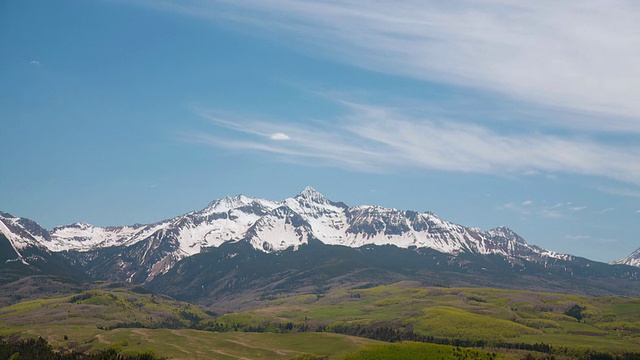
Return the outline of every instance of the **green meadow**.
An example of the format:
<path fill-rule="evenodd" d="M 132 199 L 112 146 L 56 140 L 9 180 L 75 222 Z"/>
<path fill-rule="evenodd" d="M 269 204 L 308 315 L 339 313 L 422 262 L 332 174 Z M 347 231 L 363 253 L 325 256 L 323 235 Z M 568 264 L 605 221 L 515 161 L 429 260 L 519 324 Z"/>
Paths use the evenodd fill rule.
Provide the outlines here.
<path fill-rule="evenodd" d="M 487 342 L 528 343 L 543 343 L 555 346 L 582 347 L 605 351 L 640 351 L 640 299 L 616 297 L 595 297 L 516 290 L 505 290 L 489 288 L 455 288 L 423 287 L 411 282 L 404 282 L 391 285 L 357 289 L 336 289 L 325 294 L 278 298 L 241 315 L 266 320 L 321 325 L 329 328 L 337 326 L 389 326 L 403 330 L 410 330 L 417 334 L 439 338 L 482 340 Z M 574 305 L 580 308 L 579 314 L 566 315 Z M 220 316 L 216 321 L 224 321 L 226 317 L 241 316 L 236 314 Z"/>
<path fill-rule="evenodd" d="M 133 289 L 97 289 L 69 296 L 20 302 L 0 309 L 0 336 L 43 337 L 55 348 L 82 351 L 113 349 L 126 354 L 151 351 L 158 356 L 179 359 L 366 359 L 377 353 L 380 359 L 403 358 L 421 358 L 417 354 L 431 354 L 439 358 L 506 358 L 519 359 L 530 353 L 542 358 L 548 354 L 507 350 L 512 344 L 548 344 L 558 358 L 572 358 L 572 351 L 593 351 L 608 353 L 640 352 L 640 298 L 600 297 L 482 288 L 423 287 L 413 282 L 402 282 L 391 285 L 374 287 L 336 288 L 325 293 L 294 296 L 279 295 L 242 312 L 221 314 L 163 296 Z M 434 342 L 454 344 L 459 340 L 481 345 L 483 349 L 410 342 L 390 343 L 379 340 L 413 340 L 389 337 L 389 333 L 415 335 Z"/>

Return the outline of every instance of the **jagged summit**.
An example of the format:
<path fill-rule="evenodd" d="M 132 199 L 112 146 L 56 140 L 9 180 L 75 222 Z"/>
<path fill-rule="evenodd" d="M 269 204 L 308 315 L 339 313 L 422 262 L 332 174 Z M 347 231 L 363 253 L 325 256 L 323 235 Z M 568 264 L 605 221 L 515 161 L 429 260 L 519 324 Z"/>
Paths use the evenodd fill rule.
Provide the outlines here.
<path fill-rule="evenodd" d="M 251 203 L 254 199 L 241 194 L 232 197 L 228 196 L 223 198 L 212 201 L 205 209 L 205 211 L 214 212 L 224 212 Z"/>
<path fill-rule="evenodd" d="M 522 237 L 517 234 L 512 230 L 506 226 L 504 225 L 503 225 L 487 231 L 489 233 L 496 237 L 500 237 L 506 239 L 512 240 L 519 243 L 527 245 L 527 243 Z"/>
<path fill-rule="evenodd" d="M 321 202 L 327 202 L 328 200 L 326 197 L 312 187 L 311 186 L 307 186 L 294 198 L 299 199 L 305 199 L 310 201 Z"/>

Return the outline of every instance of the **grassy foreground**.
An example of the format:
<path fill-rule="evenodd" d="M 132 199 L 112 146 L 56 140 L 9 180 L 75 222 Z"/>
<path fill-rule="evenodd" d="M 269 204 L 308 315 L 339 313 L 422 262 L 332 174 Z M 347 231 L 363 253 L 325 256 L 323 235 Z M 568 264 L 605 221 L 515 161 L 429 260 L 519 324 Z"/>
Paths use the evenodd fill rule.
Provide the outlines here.
<path fill-rule="evenodd" d="M 380 354 L 380 358 L 415 358 L 414 353 L 429 354 L 435 350 L 438 358 L 521 358 L 530 353 L 514 352 L 503 348 L 523 344 L 549 344 L 557 358 L 574 358 L 596 352 L 624 355 L 629 352 L 640 352 L 640 299 L 615 297 L 592 297 L 561 294 L 479 288 L 456 288 L 422 287 L 410 281 L 386 286 L 333 289 L 327 293 L 298 296 L 276 295 L 247 311 L 219 315 L 196 306 L 138 289 L 103 288 L 63 297 L 25 301 L 0 309 L 0 336 L 43 337 L 54 347 L 80 351 L 114 349 L 127 355 L 151 350 L 158 356 L 179 359 L 341 359 L 373 358 L 373 353 Z M 364 338 L 388 341 L 424 339 L 485 347 L 488 352 L 420 343 L 391 344 Z M 550 354 L 532 353 L 540 358 Z"/>

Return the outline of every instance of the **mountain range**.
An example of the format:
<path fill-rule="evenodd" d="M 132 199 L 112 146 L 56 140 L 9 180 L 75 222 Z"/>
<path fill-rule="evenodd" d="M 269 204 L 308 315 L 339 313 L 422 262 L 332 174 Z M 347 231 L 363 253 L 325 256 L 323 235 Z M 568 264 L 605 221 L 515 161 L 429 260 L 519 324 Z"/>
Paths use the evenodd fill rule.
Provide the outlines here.
<path fill-rule="evenodd" d="M 87 279 L 139 283 L 191 301 L 219 298 L 240 292 L 290 291 L 312 286 L 321 287 L 336 281 L 374 283 L 407 278 L 442 284 L 491 284 L 499 280 L 498 287 L 536 286 L 540 288 L 593 293 L 639 293 L 640 268 L 628 266 L 640 264 L 638 251 L 628 258 L 609 265 L 566 254 L 561 254 L 532 245 L 505 226 L 485 231 L 451 223 L 430 212 L 423 213 L 372 206 L 351 206 L 329 200 L 310 186 L 294 197 L 279 202 L 239 195 L 213 201 L 206 208 L 152 224 L 100 227 L 85 223 L 75 223 L 46 230 L 31 220 L 0 212 L 0 243 L 3 266 L 12 272 L 5 272 L 5 282 L 12 281 L 21 274 L 55 273 L 64 276 L 81 276 Z M 627 285 L 618 289 L 616 284 L 621 281 Z"/>

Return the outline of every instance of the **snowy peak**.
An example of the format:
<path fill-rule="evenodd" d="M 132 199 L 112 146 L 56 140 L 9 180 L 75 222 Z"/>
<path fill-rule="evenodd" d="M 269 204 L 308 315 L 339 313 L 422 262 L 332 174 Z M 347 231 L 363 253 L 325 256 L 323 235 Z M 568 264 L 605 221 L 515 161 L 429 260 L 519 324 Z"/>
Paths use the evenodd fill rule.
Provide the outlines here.
<path fill-rule="evenodd" d="M 7 262 L 16 261 L 28 266 L 32 260 L 37 260 L 38 258 L 31 258 L 25 254 L 30 249 L 38 249 L 47 251 L 43 245 L 49 238 L 48 233 L 39 225 L 35 222 L 31 220 L 23 218 L 15 217 L 8 213 L 0 212 L 0 232 L 8 241 L 13 250 L 8 254 L 1 254 L 5 257 Z"/>
<path fill-rule="evenodd" d="M 305 199 L 315 201 L 322 202 L 327 199 L 319 192 L 315 189 L 310 186 L 308 186 L 303 189 L 302 190 L 296 197 L 297 198 Z"/>
<path fill-rule="evenodd" d="M 614 261 L 613 261 L 609 264 L 620 264 L 633 266 L 640 267 L 640 248 L 638 248 L 632 253 L 628 256 L 626 258 Z"/>
<path fill-rule="evenodd" d="M 232 197 L 227 196 L 221 199 L 215 200 L 209 204 L 206 208 L 199 212 L 193 212 L 189 214 L 203 216 L 220 213 L 227 213 L 231 211 L 236 210 L 247 212 L 256 211 L 258 212 L 265 211 L 278 207 L 280 203 L 267 200 L 250 197 L 241 194 Z"/>
<path fill-rule="evenodd" d="M 209 206 L 202 211 L 208 213 L 217 213 L 224 212 L 241 207 L 250 203 L 254 200 L 241 194 L 236 196 L 232 197 L 227 196 L 221 199 L 215 200 L 209 204 Z"/>
<path fill-rule="evenodd" d="M 330 203 L 330 201 L 319 192 L 310 186 L 307 186 L 294 198 L 299 201 L 313 202 L 323 204 Z"/>
<path fill-rule="evenodd" d="M 49 240 L 49 234 L 47 231 L 34 221 L 24 218 L 16 217 L 8 213 L 0 212 L 0 232 L 11 242 L 13 247 L 19 249 L 23 249 L 27 247 L 43 247 L 43 244 Z"/>

